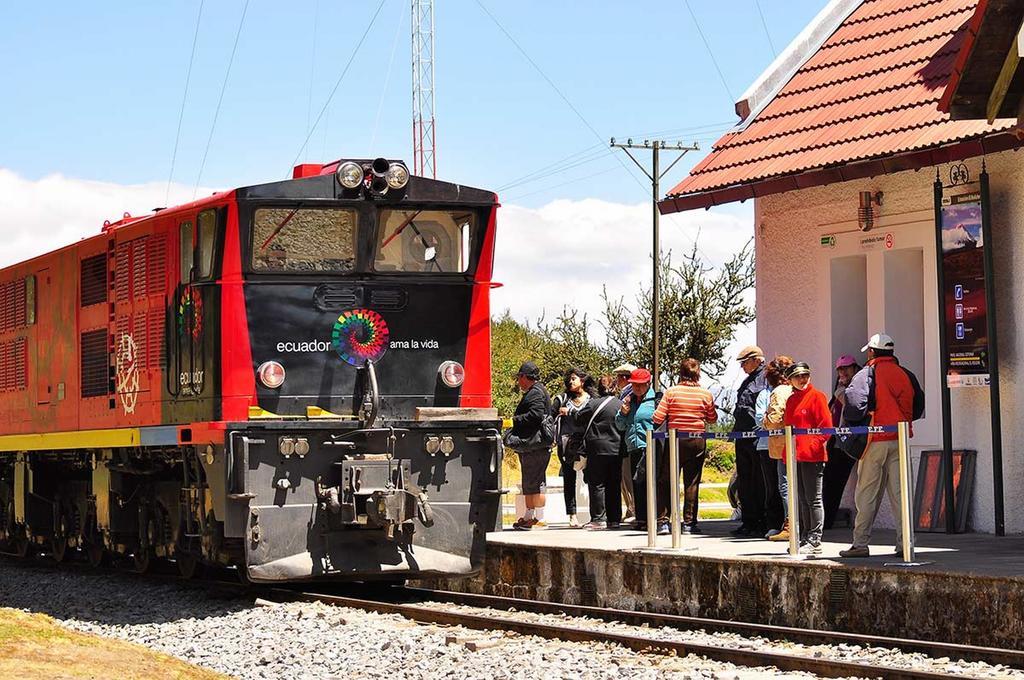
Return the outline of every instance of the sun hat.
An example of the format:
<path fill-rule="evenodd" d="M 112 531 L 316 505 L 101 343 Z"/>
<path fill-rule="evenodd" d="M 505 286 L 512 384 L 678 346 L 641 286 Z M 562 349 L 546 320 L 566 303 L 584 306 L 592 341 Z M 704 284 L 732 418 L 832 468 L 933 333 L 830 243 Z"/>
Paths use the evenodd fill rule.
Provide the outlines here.
<path fill-rule="evenodd" d="M 857 365 L 856 359 L 850 355 L 842 355 L 836 360 L 835 367 L 837 369 L 844 367 Z"/>
<path fill-rule="evenodd" d="M 629 383 L 640 384 L 651 382 L 651 373 L 647 369 L 641 368 L 637 368 L 631 372 Z"/>
<path fill-rule="evenodd" d="M 894 341 L 892 337 L 883 333 L 876 333 L 869 339 L 868 344 L 861 348 L 861 352 L 865 352 L 869 349 L 894 350 Z"/>
<path fill-rule="evenodd" d="M 786 373 L 787 377 L 791 379 L 794 377 L 801 375 L 809 375 L 811 372 L 809 365 L 804 362 L 798 362 L 790 366 Z"/>
<path fill-rule="evenodd" d="M 760 347 L 752 345 L 743 348 L 737 356 L 737 361 L 742 362 L 752 358 L 763 358 L 764 354 Z"/>
<path fill-rule="evenodd" d="M 623 363 L 615 368 L 612 372 L 616 375 L 622 375 L 627 377 L 633 373 L 637 368 L 636 366 L 629 363 Z"/>

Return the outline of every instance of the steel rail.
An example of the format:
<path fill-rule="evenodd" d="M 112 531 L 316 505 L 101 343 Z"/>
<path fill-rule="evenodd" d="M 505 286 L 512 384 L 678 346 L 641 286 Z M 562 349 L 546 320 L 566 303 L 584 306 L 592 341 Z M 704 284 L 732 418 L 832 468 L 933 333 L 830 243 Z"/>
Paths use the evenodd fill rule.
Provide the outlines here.
<path fill-rule="evenodd" d="M 938 658 L 944 657 L 966 661 L 978 661 L 994 665 L 998 664 L 1017 669 L 1024 669 L 1024 651 L 926 640 L 887 637 L 828 630 L 820 630 L 679 615 L 646 612 L 467 593 L 406 586 L 403 590 L 416 597 L 470 606 L 527 611 L 539 614 L 562 614 L 600 619 L 605 621 L 640 625 L 673 627 L 682 630 L 700 630 L 754 635 L 772 639 L 812 645 L 819 644 L 831 645 L 840 643 L 874 647 L 893 648 L 906 653 L 919 653 Z"/>
<path fill-rule="evenodd" d="M 691 642 L 662 640 L 640 635 L 519 620 L 490 613 L 469 613 L 440 610 L 425 604 L 389 601 L 385 599 L 367 599 L 273 588 L 272 595 L 283 600 L 315 602 L 385 614 L 396 614 L 421 623 L 456 626 L 479 630 L 498 630 L 572 642 L 615 643 L 638 652 L 666 654 L 683 656 L 693 654 L 713 660 L 749 667 L 773 667 L 783 671 L 814 673 L 823 677 L 869 677 L 890 680 L 937 680 L 951 677 L 945 673 L 789 654 L 776 651 L 759 651 Z M 961 678 L 971 678 L 964 673 Z"/>

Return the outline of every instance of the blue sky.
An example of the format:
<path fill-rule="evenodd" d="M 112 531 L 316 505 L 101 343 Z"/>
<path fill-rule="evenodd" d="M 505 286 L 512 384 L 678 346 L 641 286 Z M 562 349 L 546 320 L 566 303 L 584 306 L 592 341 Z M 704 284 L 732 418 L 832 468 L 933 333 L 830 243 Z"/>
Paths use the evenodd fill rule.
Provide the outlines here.
<path fill-rule="evenodd" d="M 592 146 L 591 161 L 500 192 L 505 202 L 538 207 L 558 198 L 640 202 L 646 191 L 610 155 L 597 153 L 608 136 L 640 138 L 662 129 L 670 139 L 697 140 L 705 149 L 733 118 L 732 103 L 773 59 L 773 50 L 782 50 L 824 4 L 822 0 L 759 0 L 764 26 L 755 0 L 689 1 L 724 75 L 726 92 L 684 2 L 501 2 L 481 0 L 597 132 L 592 132 L 534 69 L 473 0 L 437 0 L 436 74 L 440 177 L 494 189 Z M 71 177 L 117 183 L 167 182 L 199 2 L 10 3 L 0 26 L 0 85 L 8 105 L 0 108 L 0 166 L 32 180 L 57 172 Z M 250 0 L 201 185 L 223 188 L 283 178 L 376 7 L 378 1 L 284 3 Z M 348 155 L 411 158 L 411 80 L 408 0 L 387 1 L 301 160 L 322 160 Z M 173 179 L 186 185 L 195 184 L 245 0 L 205 1 Z M 695 152 L 666 179 L 667 189 L 701 156 Z"/>

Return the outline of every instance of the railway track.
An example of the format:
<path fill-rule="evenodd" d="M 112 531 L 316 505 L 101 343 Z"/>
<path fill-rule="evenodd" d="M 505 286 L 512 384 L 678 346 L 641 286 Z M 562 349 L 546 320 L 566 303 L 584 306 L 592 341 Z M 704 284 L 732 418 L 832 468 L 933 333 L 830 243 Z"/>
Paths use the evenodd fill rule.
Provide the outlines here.
<path fill-rule="evenodd" d="M 868 677 L 892 680 L 933 680 L 952 677 L 946 673 L 808 656 L 774 650 L 756 650 L 686 641 L 665 640 L 645 635 L 526 620 L 515 617 L 514 612 L 578 616 L 625 624 L 734 633 L 809 644 L 833 644 L 842 643 L 891 648 L 942 657 L 1024 668 L 1024 652 L 954 644 L 869 636 L 639 612 L 413 588 L 396 588 L 391 592 L 372 598 L 284 589 L 270 589 L 273 598 L 326 603 L 371 612 L 395 614 L 423 623 L 457 626 L 478 630 L 497 630 L 573 642 L 614 643 L 639 652 L 681 655 L 692 654 L 719 661 L 750 667 L 774 667 L 784 671 L 813 673 L 823 677 Z M 455 611 L 431 606 L 440 602 L 480 608 L 480 612 Z"/>
<path fill-rule="evenodd" d="M 945 673 L 932 670 L 896 667 L 804 655 L 791 651 L 759 650 L 684 640 L 665 640 L 648 635 L 566 624 L 517 619 L 516 612 L 580 617 L 633 626 L 726 633 L 811 645 L 845 644 L 896 649 L 906 653 L 919 653 L 936 658 L 982 662 L 1024 670 L 1024 651 L 778 626 L 704 618 L 613 609 L 411 587 L 355 584 L 340 584 L 322 588 L 333 592 L 310 592 L 298 587 L 278 587 L 256 584 L 244 584 L 220 574 L 201 579 L 183 580 L 169 573 L 136 574 L 130 571 L 112 570 L 123 577 L 174 582 L 190 588 L 206 588 L 236 596 L 254 596 L 279 601 L 317 602 L 378 613 L 396 614 L 421 623 L 456 626 L 477 630 L 496 630 L 572 642 L 614 643 L 639 652 L 679 655 L 690 654 L 747 667 L 774 667 L 784 671 L 813 673 L 823 677 L 866 677 L 892 679 L 927 680 L 952 677 Z M 15 561 L 23 567 L 98 573 L 111 570 L 95 569 L 79 563 L 57 565 L 43 561 Z M 435 606 L 440 603 L 476 608 L 477 612 L 455 611 Z M 972 677 L 959 672 L 956 677 Z"/>

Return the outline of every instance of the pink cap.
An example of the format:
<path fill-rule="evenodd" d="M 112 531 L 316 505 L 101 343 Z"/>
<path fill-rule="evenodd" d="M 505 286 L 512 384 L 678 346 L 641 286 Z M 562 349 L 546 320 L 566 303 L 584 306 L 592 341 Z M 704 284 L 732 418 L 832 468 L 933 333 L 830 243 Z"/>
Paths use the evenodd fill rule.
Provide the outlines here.
<path fill-rule="evenodd" d="M 850 355 L 843 355 L 836 360 L 835 367 L 837 369 L 843 367 L 856 365 L 857 363 L 856 359 Z"/>

